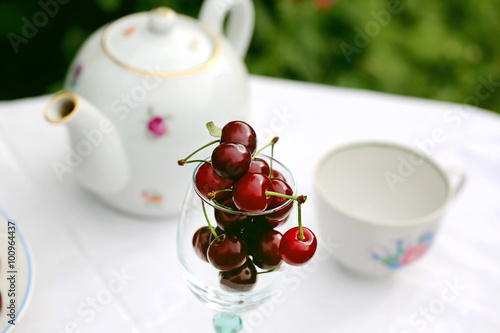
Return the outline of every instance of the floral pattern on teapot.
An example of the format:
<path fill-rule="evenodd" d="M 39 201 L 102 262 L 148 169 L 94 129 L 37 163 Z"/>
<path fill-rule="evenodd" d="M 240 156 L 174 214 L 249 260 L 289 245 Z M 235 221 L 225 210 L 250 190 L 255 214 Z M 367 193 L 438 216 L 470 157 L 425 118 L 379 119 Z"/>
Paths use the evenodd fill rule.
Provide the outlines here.
<path fill-rule="evenodd" d="M 142 192 L 142 196 L 146 203 L 149 204 L 161 204 L 163 201 L 163 196 L 159 194 L 155 191 L 149 191 L 145 190 Z"/>
<path fill-rule="evenodd" d="M 80 64 L 77 64 L 73 72 L 73 73 L 71 81 L 71 87 L 74 87 L 76 84 L 81 75 L 83 69 L 83 65 L 79 63 Z"/>
<path fill-rule="evenodd" d="M 152 110 L 152 108 L 148 108 L 148 116 L 149 118 L 147 122 L 147 129 L 150 135 L 154 138 L 158 138 L 166 136 L 169 132 L 169 128 L 167 124 L 166 120 L 170 119 L 170 115 L 163 116 L 155 115 Z"/>

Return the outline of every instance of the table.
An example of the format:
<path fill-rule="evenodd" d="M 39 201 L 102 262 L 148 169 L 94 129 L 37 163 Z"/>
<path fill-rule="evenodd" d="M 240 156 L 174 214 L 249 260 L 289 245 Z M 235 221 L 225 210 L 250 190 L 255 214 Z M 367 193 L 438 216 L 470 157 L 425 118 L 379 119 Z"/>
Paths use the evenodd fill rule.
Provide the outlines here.
<path fill-rule="evenodd" d="M 500 326 L 498 287 L 499 282 L 500 224 L 500 117 L 480 109 L 453 104 L 365 91 L 252 76 L 250 81 L 252 96 L 252 124 L 261 136 L 280 135 L 280 143 L 274 152 L 295 172 L 300 192 L 310 196 L 303 210 L 303 219 L 313 230 L 318 229 L 312 176 L 315 165 L 322 154 L 334 146 L 361 139 L 382 139 L 422 148 L 443 166 L 459 166 L 468 172 L 467 184 L 448 212 L 434 246 L 421 261 L 387 279 L 373 279 L 356 276 L 339 267 L 330 257 L 331 246 L 321 241 L 318 257 L 305 266 L 294 269 L 275 298 L 258 309 L 243 316 L 247 332 L 378 332 L 382 333 L 421 332 L 499 332 Z M 54 126 L 43 121 L 42 110 L 50 97 L 43 96 L 0 103 L 0 206 L 17 220 L 32 249 L 35 258 L 36 276 L 32 301 L 16 332 L 172 332 L 210 332 L 212 313 L 199 302 L 183 282 L 175 251 L 176 217 L 158 220 L 143 220 L 118 214 L 104 206 L 70 179 L 58 183 L 49 164 L 67 139 L 64 126 Z M 442 294 L 452 292 L 455 296 L 451 302 L 440 302 Z M 436 141 L 435 130 L 445 133 Z"/>

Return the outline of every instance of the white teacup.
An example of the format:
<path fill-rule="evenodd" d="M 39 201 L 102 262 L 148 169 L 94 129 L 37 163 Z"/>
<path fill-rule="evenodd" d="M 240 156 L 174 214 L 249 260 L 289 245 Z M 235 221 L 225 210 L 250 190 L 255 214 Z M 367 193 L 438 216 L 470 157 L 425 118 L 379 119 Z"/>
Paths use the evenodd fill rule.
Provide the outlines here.
<path fill-rule="evenodd" d="M 318 215 L 320 219 L 323 236 L 328 237 L 341 246 L 335 251 L 335 257 L 341 264 L 351 270 L 365 275 L 384 276 L 413 262 L 424 254 L 432 243 L 445 210 L 461 188 L 465 180 L 465 173 L 457 168 L 446 172 L 428 157 L 410 148 L 391 143 L 381 142 L 360 142 L 343 146 L 327 153 L 319 162 L 315 175 L 315 185 L 318 196 Z M 451 178 L 455 180 L 452 186 Z"/>

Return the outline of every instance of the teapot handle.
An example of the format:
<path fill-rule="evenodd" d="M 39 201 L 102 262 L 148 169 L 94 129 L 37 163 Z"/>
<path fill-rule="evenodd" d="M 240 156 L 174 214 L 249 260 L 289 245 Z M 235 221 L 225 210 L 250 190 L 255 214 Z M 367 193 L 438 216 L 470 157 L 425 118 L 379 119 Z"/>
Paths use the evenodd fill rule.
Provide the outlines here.
<path fill-rule="evenodd" d="M 227 37 L 233 46 L 237 54 L 242 58 L 245 56 L 253 33 L 254 25 L 254 8 L 251 0 L 205 0 L 200 11 L 199 19 L 215 31 L 219 35 L 223 33 L 223 26 L 225 17 L 229 13 L 227 32 Z"/>

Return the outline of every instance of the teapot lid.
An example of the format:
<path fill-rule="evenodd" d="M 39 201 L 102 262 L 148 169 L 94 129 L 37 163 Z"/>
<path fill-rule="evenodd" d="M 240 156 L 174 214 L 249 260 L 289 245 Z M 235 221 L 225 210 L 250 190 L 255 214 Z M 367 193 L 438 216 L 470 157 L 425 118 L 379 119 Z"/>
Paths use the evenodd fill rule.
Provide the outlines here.
<path fill-rule="evenodd" d="M 171 9 L 164 7 L 159 7 L 147 13 L 139 13 L 126 16 L 111 23 L 104 29 L 101 42 L 103 50 L 112 61 L 125 68 L 143 75 L 169 77 L 176 77 L 194 74 L 205 69 L 217 59 L 221 51 L 220 39 L 210 30 L 200 22 L 192 18 L 177 14 Z"/>

